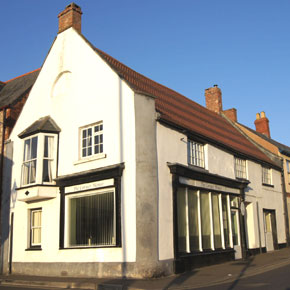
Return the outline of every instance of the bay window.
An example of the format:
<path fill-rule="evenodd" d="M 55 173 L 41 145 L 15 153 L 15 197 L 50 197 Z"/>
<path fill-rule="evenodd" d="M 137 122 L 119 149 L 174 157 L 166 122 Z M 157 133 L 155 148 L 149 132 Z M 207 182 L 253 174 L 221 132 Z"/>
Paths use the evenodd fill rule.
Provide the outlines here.
<path fill-rule="evenodd" d="M 32 184 L 52 183 L 56 173 L 56 138 L 53 134 L 49 134 L 39 133 L 39 134 L 29 137 L 24 140 L 24 152 L 23 157 L 22 170 L 21 185 L 24 186 Z"/>

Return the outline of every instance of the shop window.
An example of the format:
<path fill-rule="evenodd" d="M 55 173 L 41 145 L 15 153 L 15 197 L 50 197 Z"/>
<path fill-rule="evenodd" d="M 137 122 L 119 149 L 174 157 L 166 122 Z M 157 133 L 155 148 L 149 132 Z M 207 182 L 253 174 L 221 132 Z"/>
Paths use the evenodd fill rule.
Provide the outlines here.
<path fill-rule="evenodd" d="M 204 168 L 205 167 L 204 156 L 204 145 L 191 140 L 188 140 L 188 154 L 189 164 L 192 165 Z"/>
<path fill-rule="evenodd" d="M 229 195 L 214 193 L 209 192 L 205 190 L 196 190 L 188 188 L 179 188 L 177 192 L 177 216 L 178 238 L 178 251 L 181 253 L 188 253 L 209 250 L 223 249 L 231 247 L 232 243 L 230 213 L 230 206 Z"/>
<path fill-rule="evenodd" d="M 30 212 L 30 246 L 31 248 L 36 247 L 40 247 L 41 245 L 41 238 L 42 220 L 42 209 L 31 209 Z"/>
<path fill-rule="evenodd" d="M 271 169 L 266 167 L 262 167 L 262 183 L 267 185 L 271 185 L 272 183 L 271 173 Z"/>
<path fill-rule="evenodd" d="M 77 247 L 82 246 L 86 247 L 95 246 L 99 247 L 104 246 L 116 246 L 116 210 L 115 193 L 114 189 L 106 191 L 102 191 L 88 194 L 74 195 L 70 195 L 67 197 L 68 217 L 68 241 L 67 246 L 72 247 Z"/>
<path fill-rule="evenodd" d="M 247 178 L 246 169 L 246 160 L 238 158 L 235 158 L 235 172 L 236 178 L 240 178 L 245 179 Z"/>
<path fill-rule="evenodd" d="M 56 173 L 56 151 L 55 149 L 56 145 L 55 140 L 56 138 L 52 135 L 48 135 L 41 133 L 28 138 L 24 140 L 24 151 L 22 167 L 22 171 L 21 182 L 22 186 L 27 185 L 33 184 L 52 183 Z"/>
<path fill-rule="evenodd" d="M 100 122 L 99 123 L 89 126 L 82 128 L 81 129 L 81 157 L 84 158 L 103 153 L 103 124 L 104 123 Z"/>

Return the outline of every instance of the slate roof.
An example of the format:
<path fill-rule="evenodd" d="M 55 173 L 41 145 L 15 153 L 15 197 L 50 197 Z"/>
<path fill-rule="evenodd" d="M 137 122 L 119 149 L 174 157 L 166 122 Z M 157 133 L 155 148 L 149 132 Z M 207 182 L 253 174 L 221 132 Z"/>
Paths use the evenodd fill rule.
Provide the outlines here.
<path fill-rule="evenodd" d="M 47 117 L 43 117 L 36 121 L 26 129 L 18 135 L 20 138 L 24 138 L 31 135 L 41 132 L 50 133 L 58 133 L 61 131 L 57 124 L 55 122 L 50 116 L 45 116 Z"/>
<path fill-rule="evenodd" d="M 265 135 L 254 130 L 242 124 L 238 123 L 239 125 L 243 127 L 260 137 L 266 141 L 270 143 L 278 148 L 279 152 L 285 155 L 290 157 L 290 147 L 287 146 L 276 141 L 271 138 L 269 138 Z"/>
<path fill-rule="evenodd" d="M 0 91 L 0 108 L 4 107 L 5 106 L 12 105 L 16 102 L 23 96 L 29 92 L 35 82 L 40 70 L 40 69 L 34 71 L 5 82 L 4 85 Z"/>
<path fill-rule="evenodd" d="M 99 49 L 94 47 L 85 39 L 95 50 L 98 55 L 116 72 L 120 75 L 135 92 L 156 97 L 156 109 L 161 115 L 161 120 L 165 121 L 173 125 L 187 130 L 206 139 L 223 146 L 234 152 L 244 155 L 255 160 L 259 160 L 277 166 L 270 159 L 248 140 L 224 118 L 180 94 L 175 91 L 164 86 L 138 73 Z"/>

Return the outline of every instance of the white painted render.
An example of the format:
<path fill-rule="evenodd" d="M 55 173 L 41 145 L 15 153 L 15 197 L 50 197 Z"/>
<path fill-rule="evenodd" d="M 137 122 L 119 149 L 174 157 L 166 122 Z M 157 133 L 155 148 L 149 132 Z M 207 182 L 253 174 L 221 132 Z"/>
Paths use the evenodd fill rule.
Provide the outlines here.
<path fill-rule="evenodd" d="M 172 178 L 167 163 L 179 163 L 188 166 L 187 151 L 187 136 L 168 127 L 158 123 L 157 128 L 158 169 L 159 181 L 159 260 L 173 259 L 174 255 L 173 242 L 173 215 L 172 192 Z M 286 243 L 284 217 L 283 200 L 281 184 L 281 176 L 279 171 L 272 169 L 272 179 L 274 187 L 270 187 L 262 185 L 262 169 L 261 165 L 251 160 L 247 160 L 247 173 L 250 183 L 246 191 L 246 202 L 250 202 L 246 208 L 246 213 L 245 217 L 247 230 L 247 242 L 249 248 L 259 248 L 260 244 L 259 240 L 261 235 L 261 246 L 265 248 L 263 209 L 271 209 L 275 210 L 276 216 L 277 231 L 278 243 Z M 234 155 L 212 145 L 208 144 L 204 146 L 205 154 L 205 168 L 210 173 L 219 175 L 228 178 L 235 179 L 234 162 Z M 258 201 L 259 217 L 257 214 L 257 200 Z"/>
<path fill-rule="evenodd" d="M 15 226 L 13 245 L 13 262 L 20 262 L 120 262 L 125 261 L 132 262 L 136 261 L 136 234 L 135 159 L 135 135 L 134 94 L 128 86 L 97 54 L 74 29 L 71 28 L 58 35 L 43 65 L 42 69 L 11 135 L 11 139 L 14 143 L 15 153 L 13 158 L 11 211 L 14 211 L 14 222 Z M 53 119 L 61 129 L 59 136 L 59 158 L 58 176 L 66 175 L 115 164 L 125 162 L 125 167 L 122 178 L 122 199 L 121 203 L 122 213 L 122 240 L 123 248 L 116 248 L 59 250 L 59 216 L 60 196 L 49 200 L 29 204 L 22 201 L 17 201 L 17 192 L 15 188 L 20 187 L 21 169 L 23 157 L 23 141 L 17 135 L 38 119 L 48 115 Z M 103 121 L 104 151 L 102 158 L 81 161 L 79 157 L 79 127 Z M 28 209 L 42 207 L 43 212 L 42 251 L 25 251 L 28 244 Z"/>

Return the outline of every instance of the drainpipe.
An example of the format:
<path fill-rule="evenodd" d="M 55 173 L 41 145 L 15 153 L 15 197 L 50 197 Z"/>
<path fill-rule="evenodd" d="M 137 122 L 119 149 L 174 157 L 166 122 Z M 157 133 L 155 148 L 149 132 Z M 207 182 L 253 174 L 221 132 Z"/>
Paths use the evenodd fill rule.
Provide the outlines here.
<path fill-rule="evenodd" d="M 289 247 L 290 245 L 289 226 L 288 212 L 287 203 L 287 196 L 285 183 L 284 172 L 283 159 L 281 159 L 282 168 L 281 173 L 281 184 L 283 199 L 284 213 L 285 225 L 285 229 L 286 239 L 287 247 Z"/>

